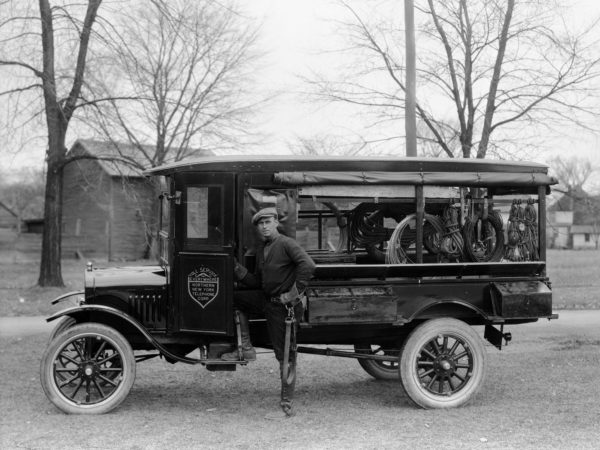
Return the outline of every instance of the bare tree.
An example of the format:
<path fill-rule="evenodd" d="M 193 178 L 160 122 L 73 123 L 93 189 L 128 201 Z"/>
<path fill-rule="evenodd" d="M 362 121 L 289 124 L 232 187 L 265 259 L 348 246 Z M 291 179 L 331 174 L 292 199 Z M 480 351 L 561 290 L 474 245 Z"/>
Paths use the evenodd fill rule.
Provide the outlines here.
<path fill-rule="evenodd" d="M 588 225 L 590 229 L 590 235 L 597 250 L 600 243 L 600 194 L 593 195 L 588 192 L 595 187 L 589 183 L 593 176 L 598 170 L 588 159 L 575 157 L 555 157 L 550 162 L 551 170 L 560 182 L 553 190 L 561 195 L 553 207 L 559 210 L 573 211 L 573 223 L 579 225 Z"/>
<path fill-rule="evenodd" d="M 45 175 L 42 171 L 35 169 L 23 169 L 16 173 L 12 173 L 10 177 L 6 177 L 0 172 L 0 200 L 12 210 L 17 216 L 17 232 L 21 232 L 21 224 L 24 219 L 38 219 L 43 216 L 44 206 L 44 189 Z"/>
<path fill-rule="evenodd" d="M 44 225 L 40 271 L 38 282 L 39 286 L 62 286 L 61 256 L 62 177 L 64 165 L 67 161 L 65 141 L 70 122 L 76 109 L 80 104 L 90 37 L 101 0 L 89 0 L 83 9 L 80 4 L 60 4 L 52 6 L 48 0 L 39 0 L 39 10 L 35 13 L 28 3 L 24 6 L 18 2 L 5 1 L 0 5 L 8 14 L 4 15 L 0 27 L 3 37 L 3 51 L 8 43 L 18 47 L 18 54 L 3 53 L 0 57 L 0 67 L 12 69 L 19 79 L 18 84 L 2 91 L 1 95 L 18 95 L 33 90 L 38 90 L 42 93 L 47 139 L 46 163 L 47 171 L 45 192 Z M 67 46 L 77 56 L 68 71 L 57 71 L 57 46 Z M 33 23 L 41 27 L 41 32 L 34 30 Z M 83 20 L 76 16 L 83 11 Z"/>
<path fill-rule="evenodd" d="M 251 51 L 257 36 L 257 28 L 250 27 L 231 2 L 194 2 L 153 0 L 149 3 L 135 1 L 106 7 L 103 18 L 96 15 L 102 0 L 90 0 L 85 4 L 63 1 L 51 6 L 48 0 L 39 0 L 39 12 L 29 2 L 1 1 L 2 12 L 0 23 L 0 69 L 9 70 L 8 85 L 0 94 L 11 100 L 10 114 L 20 109 L 22 121 L 10 125 L 22 129 L 39 119 L 43 107 L 47 132 L 47 180 L 45 200 L 45 225 L 39 281 L 39 285 L 62 285 L 61 262 L 62 173 L 66 164 L 82 158 L 118 160 L 140 169 L 199 154 L 210 148 L 233 146 L 252 134 L 247 127 L 248 112 L 260 101 L 242 97 L 248 90 L 245 83 L 252 75 L 251 62 L 256 54 Z M 65 142 L 69 126 L 74 120 L 87 117 L 88 121 L 78 121 L 79 131 L 84 122 L 95 124 L 95 130 L 114 142 L 116 151 L 106 155 L 68 154 Z M 93 27 L 97 30 L 92 39 L 97 45 L 94 49 L 94 59 L 88 58 Z M 117 144 L 124 141 L 134 145 L 135 153 L 130 145 L 124 150 Z M 35 28 L 41 24 L 41 35 Z"/>
<path fill-rule="evenodd" d="M 589 197 L 584 188 L 596 170 L 588 159 L 575 157 L 559 157 L 553 158 L 550 162 L 550 166 L 552 171 L 557 178 L 559 182 L 558 186 L 554 187 L 553 190 L 563 195 L 564 200 L 561 206 L 567 210 L 574 211 L 576 204 L 583 204 L 588 201 Z"/>
<path fill-rule="evenodd" d="M 417 40 L 418 51 L 417 72 L 418 79 L 417 116 L 422 123 L 420 141 L 434 141 L 447 157 L 484 158 L 490 153 L 507 152 L 522 144 L 527 135 L 522 129 L 529 126 L 550 130 L 558 124 L 568 122 L 582 125 L 583 120 L 599 115 L 598 101 L 600 70 L 598 42 L 592 41 L 590 32 L 597 21 L 588 28 L 574 31 L 560 21 L 561 11 L 557 5 L 546 1 L 422 0 L 416 4 L 423 20 Z M 361 63 L 353 62 L 352 73 L 344 73 L 345 81 L 316 77 L 310 82 L 317 87 L 322 97 L 359 106 L 373 114 L 373 123 L 380 126 L 403 119 L 405 98 L 402 25 L 391 21 L 397 15 L 390 13 L 389 4 L 369 7 L 349 0 L 340 2 L 350 18 L 340 25 L 349 33 L 352 44 L 347 52 L 361 53 Z M 386 11 L 387 18 L 377 21 L 372 18 L 377 10 Z M 394 127 L 401 131 L 401 122 Z"/>
<path fill-rule="evenodd" d="M 551 169 L 559 180 L 559 189 L 562 187 L 564 191 L 573 191 L 582 190 L 586 183 L 595 171 L 595 170 L 590 160 L 584 158 L 574 157 L 561 157 L 559 156 L 552 159 L 550 162 Z"/>
<path fill-rule="evenodd" d="M 233 148 L 253 135 L 249 124 L 250 112 L 262 101 L 249 94 L 255 60 L 258 56 L 254 49 L 258 30 L 238 12 L 232 2 L 151 0 L 120 14 L 111 25 L 110 56 L 95 67 L 92 83 L 98 91 L 96 98 L 110 98 L 109 102 L 97 103 L 93 121 L 99 134 L 113 142 L 122 159 L 137 168 L 141 169 L 204 154 L 209 150 Z M 125 142 L 136 147 L 136 153 L 122 151 L 118 142 Z"/>
<path fill-rule="evenodd" d="M 340 137 L 336 137 L 329 135 L 315 135 L 317 136 L 307 137 L 297 136 L 295 142 L 288 142 L 288 146 L 294 154 L 301 155 L 308 155 L 315 156 L 320 155 L 331 156 L 335 155 L 342 156 L 349 156 L 356 155 L 368 144 L 358 137 L 351 139 L 344 139 Z"/>

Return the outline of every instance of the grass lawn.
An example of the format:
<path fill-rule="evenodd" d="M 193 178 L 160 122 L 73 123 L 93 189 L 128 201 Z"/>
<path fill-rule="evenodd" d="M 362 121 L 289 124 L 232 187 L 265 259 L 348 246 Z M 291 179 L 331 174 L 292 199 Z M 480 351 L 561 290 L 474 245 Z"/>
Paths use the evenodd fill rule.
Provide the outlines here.
<path fill-rule="evenodd" d="M 9 236 L 0 235 L 0 316 L 39 315 L 47 315 L 61 308 L 52 306 L 49 302 L 62 293 L 82 289 L 86 261 L 82 260 L 65 259 L 62 263 L 62 271 L 65 288 L 41 288 L 36 285 L 39 274 L 39 245 L 35 245 L 39 237 L 23 235 L 15 240 Z M 549 250 L 548 255 L 548 273 L 552 282 L 554 309 L 600 309 L 600 251 Z M 95 265 L 99 267 L 110 265 L 129 265 L 137 263 L 110 263 L 98 261 Z M 148 260 L 141 264 L 152 264 Z M 28 240 L 20 243 L 19 239 Z"/>

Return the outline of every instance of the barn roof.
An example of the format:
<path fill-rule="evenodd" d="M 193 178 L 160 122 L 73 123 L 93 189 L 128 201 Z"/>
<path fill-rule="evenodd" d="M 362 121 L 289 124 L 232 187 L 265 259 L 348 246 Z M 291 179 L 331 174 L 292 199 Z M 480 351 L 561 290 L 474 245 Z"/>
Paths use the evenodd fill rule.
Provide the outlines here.
<path fill-rule="evenodd" d="M 69 152 L 83 152 L 96 158 L 98 163 L 107 174 L 114 177 L 143 177 L 142 170 L 138 167 L 149 167 L 149 158 L 145 156 L 143 152 L 152 157 L 155 151 L 154 146 L 150 145 L 142 145 L 142 149 L 132 144 L 113 141 L 101 141 L 90 139 L 77 139 Z M 208 155 L 212 155 L 211 151 L 203 151 Z"/>
<path fill-rule="evenodd" d="M 592 225 L 575 225 L 571 226 L 570 231 L 573 234 L 593 234 L 597 232 Z"/>
<path fill-rule="evenodd" d="M 16 213 L 9 207 L 4 203 L 1 200 L 0 203 L 0 208 L 1 208 L 7 211 L 8 213 L 16 218 L 18 217 Z"/>

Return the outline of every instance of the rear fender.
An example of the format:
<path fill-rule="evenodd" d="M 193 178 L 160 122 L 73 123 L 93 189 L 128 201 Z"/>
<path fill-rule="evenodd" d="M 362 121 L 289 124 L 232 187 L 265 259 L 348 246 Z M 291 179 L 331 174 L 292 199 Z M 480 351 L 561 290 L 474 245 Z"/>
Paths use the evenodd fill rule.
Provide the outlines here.
<path fill-rule="evenodd" d="M 487 322 L 490 318 L 489 314 L 472 304 L 460 299 L 455 299 L 433 300 L 433 299 L 422 306 L 417 310 L 415 311 L 407 318 L 409 322 L 416 319 L 426 318 L 424 317 L 426 316 L 449 317 L 453 315 L 447 312 L 456 312 L 458 316 L 461 313 L 466 313 L 470 315 L 474 314 Z"/>
<path fill-rule="evenodd" d="M 189 364 L 196 364 L 201 362 L 201 360 L 173 354 L 158 342 L 139 321 L 122 311 L 112 307 L 103 305 L 88 305 L 86 304 L 65 309 L 47 318 L 46 321 L 50 322 L 62 317 L 68 316 L 73 318 L 79 323 L 84 322 L 88 322 L 90 314 L 94 314 L 99 316 L 94 318 L 94 322 L 103 323 L 109 326 L 114 326 L 114 322 L 127 325 L 134 328 L 144 339 L 166 357 L 177 361 Z"/>

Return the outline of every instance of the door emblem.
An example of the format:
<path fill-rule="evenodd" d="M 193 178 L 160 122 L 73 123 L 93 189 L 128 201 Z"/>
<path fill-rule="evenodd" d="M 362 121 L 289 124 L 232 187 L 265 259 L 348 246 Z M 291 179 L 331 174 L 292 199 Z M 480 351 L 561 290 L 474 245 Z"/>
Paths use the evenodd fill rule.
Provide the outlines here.
<path fill-rule="evenodd" d="M 219 277 L 217 273 L 205 266 L 201 266 L 188 275 L 188 293 L 203 309 L 218 296 L 219 290 Z"/>

